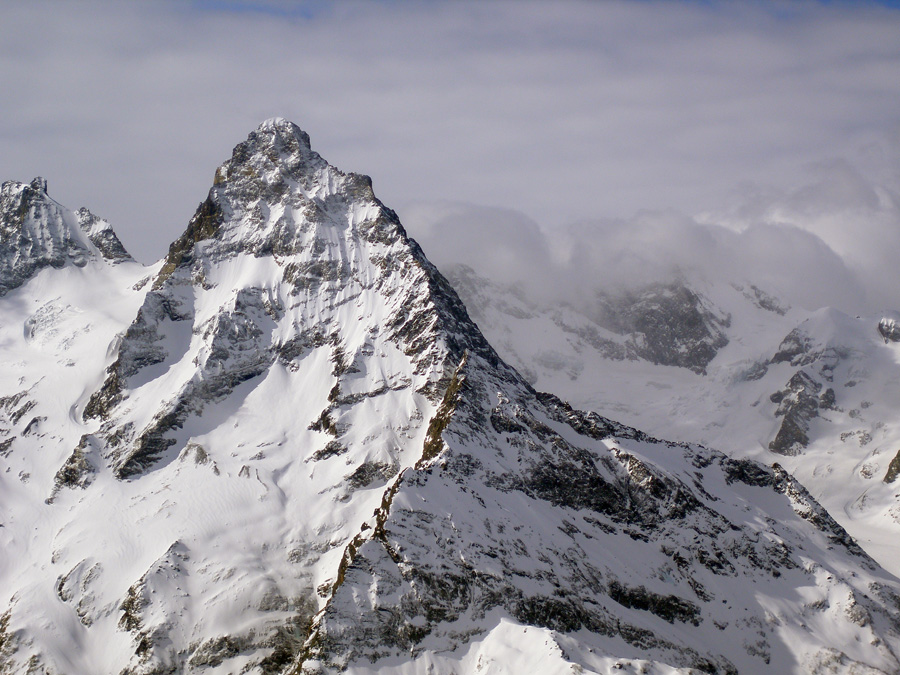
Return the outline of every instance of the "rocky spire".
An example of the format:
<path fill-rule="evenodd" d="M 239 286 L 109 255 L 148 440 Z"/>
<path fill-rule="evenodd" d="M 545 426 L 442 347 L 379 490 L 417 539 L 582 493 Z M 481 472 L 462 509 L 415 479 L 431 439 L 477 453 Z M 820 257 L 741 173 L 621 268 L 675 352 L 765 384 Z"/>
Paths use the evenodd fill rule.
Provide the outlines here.
<path fill-rule="evenodd" d="M 466 350 L 509 372 L 469 318 L 456 293 L 405 232 L 396 214 L 375 198 L 369 177 L 341 171 L 312 151 L 307 134 L 284 119 L 267 120 L 246 139 L 216 171 L 214 184 L 181 236 L 172 245 L 138 316 L 126 333 L 102 388 L 90 398 L 83 415 L 106 421 L 104 434 L 120 439 L 125 424 L 130 443 L 117 443 L 114 453 L 118 476 L 132 476 L 151 466 L 175 441 L 172 435 L 208 402 L 228 394 L 239 383 L 261 375 L 281 360 L 289 362 L 313 334 L 323 336 L 345 355 L 364 349 L 351 331 L 354 322 L 365 322 L 371 334 L 387 340 L 414 365 L 413 389 L 437 403 Z M 184 389 L 150 420 L 119 420 L 113 410 L 126 399 L 141 395 L 130 387 L 129 380 L 148 367 L 178 361 L 184 365 Z M 172 324 L 193 325 L 191 345 L 165 344 Z M 349 318 L 342 307 L 353 297 L 358 310 Z M 245 335 L 238 350 L 234 335 Z"/>
<path fill-rule="evenodd" d="M 83 208 L 76 212 L 72 212 L 51 199 L 47 193 L 47 180 L 37 177 L 27 184 L 12 181 L 4 182 L 0 191 L 0 296 L 25 283 L 40 270 L 47 267 L 61 268 L 68 264 L 83 267 L 91 260 L 104 260 L 115 263 L 131 259 L 108 223 L 98 218 Z"/>

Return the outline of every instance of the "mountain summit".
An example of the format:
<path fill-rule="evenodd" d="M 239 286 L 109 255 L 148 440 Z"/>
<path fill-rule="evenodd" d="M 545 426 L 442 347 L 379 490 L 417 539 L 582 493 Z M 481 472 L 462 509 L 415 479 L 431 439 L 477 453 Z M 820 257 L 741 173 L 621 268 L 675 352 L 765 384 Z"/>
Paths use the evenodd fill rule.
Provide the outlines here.
<path fill-rule="evenodd" d="M 263 123 L 216 172 L 215 184 L 182 235 L 172 245 L 136 319 L 127 330 L 102 388 L 86 402 L 84 416 L 105 421 L 101 432 L 113 449 L 115 472 L 123 478 L 151 466 L 168 447 L 180 443 L 168 433 L 201 416 L 204 408 L 230 395 L 238 385 L 270 372 L 273 366 L 299 373 L 308 353 L 327 345 L 332 375 L 314 378 L 331 405 L 343 399 L 408 390 L 408 394 L 436 404 L 466 350 L 474 351 L 499 367 L 500 361 L 471 322 L 457 296 L 404 231 L 396 215 L 375 199 L 368 176 L 339 172 L 310 149 L 308 136 L 294 125 L 277 118 Z M 175 393 L 158 409 L 132 404 L 161 384 L 164 390 Z M 382 457 L 392 467 L 397 458 Z"/>
<path fill-rule="evenodd" d="M 46 180 L 38 177 L 27 184 L 10 181 L 4 182 L 0 188 L 0 296 L 25 283 L 40 270 L 47 267 L 61 268 L 67 264 L 83 267 L 91 260 L 105 260 L 115 263 L 131 259 L 107 222 L 98 218 L 83 208 L 73 213 L 48 197 Z"/>
<path fill-rule="evenodd" d="M 0 299 L 2 339 L 19 370 L 0 378 L 1 514 L 0 543 L 9 554 L 0 571 L 0 672 L 130 673 L 505 672 L 773 672 L 896 672 L 900 667 L 900 582 L 878 567 L 788 473 L 696 446 L 665 442 L 537 392 L 492 350 L 456 294 L 361 175 L 340 172 L 312 150 L 306 133 L 277 118 L 261 124 L 216 172 L 213 187 L 163 261 L 147 270 L 130 261 L 102 277 L 119 309 L 106 317 L 95 300 L 47 274 Z"/>

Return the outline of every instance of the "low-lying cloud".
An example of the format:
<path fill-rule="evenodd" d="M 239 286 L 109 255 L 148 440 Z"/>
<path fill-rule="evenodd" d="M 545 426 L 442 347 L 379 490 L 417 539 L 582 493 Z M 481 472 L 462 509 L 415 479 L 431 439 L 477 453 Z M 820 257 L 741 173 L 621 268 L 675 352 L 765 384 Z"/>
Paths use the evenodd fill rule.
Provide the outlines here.
<path fill-rule="evenodd" d="M 596 291 L 616 292 L 682 276 L 701 282 L 753 283 L 793 305 L 812 310 L 829 305 L 851 313 L 875 312 L 900 306 L 900 200 L 894 191 L 871 182 L 845 160 L 817 168 L 817 179 L 790 191 L 745 187 L 744 197 L 729 210 L 689 216 L 673 211 L 645 211 L 626 219 L 584 220 L 562 227 L 542 229 L 522 214 L 513 211 L 458 204 L 412 206 L 405 215 L 408 228 L 440 268 L 464 263 L 486 277 L 504 284 L 521 284 L 528 294 L 544 303 L 567 302 L 588 308 Z"/>

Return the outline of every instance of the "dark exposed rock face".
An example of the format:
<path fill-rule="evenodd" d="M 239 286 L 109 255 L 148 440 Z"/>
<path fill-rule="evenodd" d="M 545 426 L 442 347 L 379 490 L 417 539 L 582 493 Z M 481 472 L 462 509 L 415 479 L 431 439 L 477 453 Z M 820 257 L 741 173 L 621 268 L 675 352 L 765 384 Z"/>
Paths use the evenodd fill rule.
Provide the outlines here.
<path fill-rule="evenodd" d="M 48 196 L 46 180 L 36 178 L 29 184 L 7 181 L 0 187 L 0 297 L 23 284 L 44 267 L 60 268 L 69 263 L 83 268 L 92 257 L 101 257 L 113 263 L 131 259 L 109 225 L 83 208 L 76 213 L 67 211 Z"/>
<path fill-rule="evenodd" d="M 776 453 L 784 455 L 796 455 L 809 444 L 808 434 L 810 422 L 819 415 L 819 408 L 834 408 L 834 390 L 830 388 L 821 393 L 823 385 L 801 370 L 793 375 L 784 389 L 770 396 L 772 402 L 778 404 L 776 415 L 784 418 L 774 440 L 769 445 L 769 449 Z"/>
<path fill-rule="evenodd" d="M 223 215 L 220 206 L 210 197 L 199 205 L 195 214 L 189 223 L 187 230 L 176 241 L 171 244 L 164 264 L 154 283 L 154 290 L 159 289 L 178 267 L 192 263 L 193 247 L 199 242 L 214 237 L 222 223 Z"/>
<path fill-rule="evenodd" d="M 773 363 L 780 363 L 787 362 L 794 366 L 805 365 L 811 362 L 815 359 L 815 355 L 809 355 L 813 344 L 811 339 L 804 330 L 798 328 L 791 331 L 782 341 L 777 351 L 770 361 Z"/>
<path fill-rule="evenodd" d="M 108 223 L 99 218 L 83 207 L 76 212 L 79 227 L 87 235 L 89 240 L 99 251 L 103 258 L 115 264 L 120 262 L 133 261 L 132 257 L 126 250 Z"/>
<path fill-rule="evenodd" d="M 730 317 L 716 310 L 708 301 L 681 283 L 651 285 L 639 291 L 627 293 L 620 297 L 601 296 L 601 304 L 597 319 L 598 324 L 614 332 L 630 336 L 625 345 L 628 358 L 640 358 L 656 364 L 683 367 L 702 374 L 720 349 L 729 343 L 724 330 L 730 325 Z"/>
<path fill-rule="evenodd" d="M 92 481 L 97 469 L 89 458 L 92 448 L 92 437 L 86 434 L 58 472 L 55 477 L 53 492 L 50 499 L 62 488 L 87 488 Z"/>
<path fill-rule="evenodd" d="M 889 465 L 888 469 L 884 478 L 884 482 L 889 483 L 893 483 L 900 474 L 900 450 L 892 460 Z"/>
<path fill-rule="evenodd" d="M 766 365 L 788 364 L 797 369 L 783 389 L 772 394 L 770 400 L 778 405 L 774 415 L 784 417 L 775 438 L 769 443 L 769 449 L 779 454 L 788 455 L 798 455 L 810 442 L 809 435 L 810 423 L 824 411 L 840 411 L 833 383 L 836 371 L 842 362 L 854 357 L 853 350 L 816 333 L 814 329 L 801 325 L 791 331 L 781 342 L 776 352 Z"/>
<path fill-rule="evenodd" d="M 877 329 L 880 334 L 886 343 L 891 342 L 900 342 L 900 317 L 893 313 L 880 319 Z"/>

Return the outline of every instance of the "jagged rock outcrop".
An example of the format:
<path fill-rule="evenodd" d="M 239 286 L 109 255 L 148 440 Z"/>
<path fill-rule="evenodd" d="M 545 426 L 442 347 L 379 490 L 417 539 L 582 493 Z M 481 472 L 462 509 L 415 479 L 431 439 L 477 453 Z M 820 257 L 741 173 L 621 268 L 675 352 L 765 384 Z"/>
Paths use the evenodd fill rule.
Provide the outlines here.
<path fill-rule="evenodd" d="M 83 207 L 76 211 L 77 220 L 79 227 L 87 236 L 89 240 L 104 259 L 114 264 L 133 260 L 132 256 L 126 250 L 108 222 L 96 216 L 87 209 Z"/>
<path fill-rule="evenodd" d="M 838 405 L 836 389 L 841 382 L 835 382 L 835 375 L 842 367 L 844 373 L 851 372 L 853 362 L 860 357 L 858 351 L 845 343 L 845 338 L 838 327 L 851 320 L 847 315 L 826 311 L 796 327 L 787 334 L 765 366 L 770 367 L 785 363 L 796 369 L 785 386 L 770 396 L 770 401 L 776 404 L 775 416 L 783 418 L 777 433 L 768 446 L 771 451 L 784 455 L 797 455 L 810 444 L 809 432 L 811 423 L 825 411 L 844 413 Z M 841 441 L 853 434 L 867 434 L 867 431 L 848 431 L 841 435 Z M 860 410 L 850 410 L 850 421 L 860 419 Z M 850 381 L 848 385 L 853 386 L 856 382 Z"/>
<path fill-rule="evenodd" d="M 893 483 L 900 474 L 900 450 L 891 461 L 883 480 L 886 483 Z"/>
<path fill-rule="evenodd" d="M 683 283 L 676 282 L 669 284 L 653 284 L 637 291 L 629 291 L 620 296 L 600 295 L 600 305 L 596 319 L 599 325 L 614 332 L 628 337 L 625 345 L 627 357 L 643 359 L 655 364 L 686 368 L 702 374 L 720 349 L 729 343 L 724 329 L 730 325 L 730 317 L 718 310 L 707 300 Z"/>
<path fill-rule="evenodd" d="M 900 314 L 893 312 L 882 317 L 878 324 L 877 330 L 886 343 L 891 342 L 900 342 Z"/>
<path fill-rule="evenodd" d="M 796 455 L 809 444 L 808 432 L 811 421 L 817 417 L 820 409 L 833 409 L 835 405 L 834 389 L 828 388 L 823 391 L 823 385 L 801 369 L 793 375 L 784 389 L 771 395 L 770 400 L 778 406 L 774 415 L 783 418 L 777 434 L 769 446 L 770 451 L 783 455 Z"/>
<path fill-rule="evenodd" d="M 781 342 L 767 365 L 787 363 L 796 368 L 806 367 L 824 382 L 831 382 L 835 371 L 841 362 L 853 357 L 853 350 L 841 343 L 840 339 L 827 334 L 816 334 L 816 327 L 808 321 L 790 331 Z"/>
<path fill-rule="evenodd" d="M 20 286 L 40 270 L 47 267 L 61 268 L 69 263 L 81 267 L 94 257 L 106 259 L 114 263 L 131 259 L 109 224 L 83 208 L 74 213 L 62 207 L 48 196 L 46 180 L 36 178 L 28 184 L 11 181 L 4 182 L 0 188 L 0 296 Z"/>

